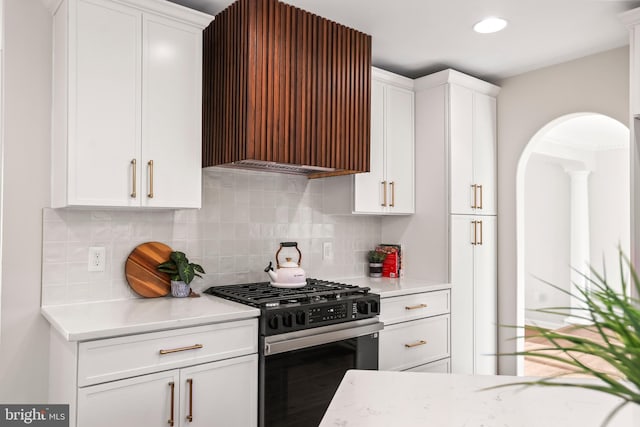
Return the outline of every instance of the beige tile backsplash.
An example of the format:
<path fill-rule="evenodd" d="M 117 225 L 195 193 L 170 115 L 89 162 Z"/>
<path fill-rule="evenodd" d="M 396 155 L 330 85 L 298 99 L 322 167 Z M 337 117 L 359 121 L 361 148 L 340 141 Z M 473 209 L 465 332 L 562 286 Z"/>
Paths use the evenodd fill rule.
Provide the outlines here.
<path fill-rule="evenodd" d="M 201 264 L 207 273 L 204 278 L 194 281 L 193 286 L 198 292 L 211 285 L 230 284 L 268 280 L 263 269 L 273 257 L 280 241 L 297 241 L 303 254 L 302 266 L 310 277 L 326 278 L 364 275 L 366 265 L 366 252 L 381 241 L 381 221 L 379 217 L 326 215 L 323 211 L 323 181 L 288 175 L 214 168 L 203 171 L 203 207 L 198 210 L 152 211 L 44 209 L 43 234 L 42 304 L 50 305 L 106 300 L 137 298 L 126 282 L 124 267 L 127 256 L 139 244 L 149 241 L 159 241 L 184 252 L 194 262 Z M 87 272 L 89 246 L 104 246 L 106 250 L 106 267 L 104 272 Z M 333 242 L 334 257 L 332 261 L 322 259 L 323 242 Z"/>

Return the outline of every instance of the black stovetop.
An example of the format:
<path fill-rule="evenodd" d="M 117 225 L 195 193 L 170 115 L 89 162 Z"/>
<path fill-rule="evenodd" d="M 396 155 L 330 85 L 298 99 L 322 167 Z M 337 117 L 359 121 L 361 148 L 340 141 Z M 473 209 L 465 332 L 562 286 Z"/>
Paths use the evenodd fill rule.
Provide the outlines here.
<path fill-rule="evenodd" d="M 210 287 L 203 292 L 213 295 L 238 302 L 256 307 L 266 307 L 290 302 L 305 303 L 310 303 L 320 299 L 338 299 L 352 295 L 368 295 L 370 288 L 329 281 L 308 278 L 306 286 L 298 288 L 278 288 L 271 285 L 267 282 L 219 286 Z"/>

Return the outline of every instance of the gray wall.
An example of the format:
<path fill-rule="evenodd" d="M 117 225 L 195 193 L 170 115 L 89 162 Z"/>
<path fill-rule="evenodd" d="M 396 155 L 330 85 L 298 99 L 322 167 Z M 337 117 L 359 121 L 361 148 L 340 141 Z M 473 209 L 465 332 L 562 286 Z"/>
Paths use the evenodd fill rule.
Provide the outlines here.
<path fill-rule="evenodd" d="M 515 325 L 517 321 L 516 304 L 517 297 L 516 282 L 516 172 L 521 153 L 535 133 L 546 124 L 557 117 L 576 112 L 595 112 L 605 114 L 628 126 L 629 120 L 629 47 L 624 47 L 527 73 L 497 82 L 502 88 L 498 98 L 498 265 L 499 324 Z M 512 338 L 518 333 L 510 328 L 501 328 L 499 332 L 499 352 L 506 353 L 514 351 L 516 343 Z M 499 363 L 500 373 L 513 375 L 516 371 L 515 357 L 502 357 Z"/>
<path fill-rule="evenodd" d="M 2 286 L 0 330 L 0 402 L 9 403 L 44 402 L 47 396 L 48 356 L 48 323 L 39 315 L 40 302 L 42 222 L 42 209 L 49 202 L 49 156 L 51 72 L 51 16 L 39 0 L 5 0 L 5 106 L 3 199 Z"/>

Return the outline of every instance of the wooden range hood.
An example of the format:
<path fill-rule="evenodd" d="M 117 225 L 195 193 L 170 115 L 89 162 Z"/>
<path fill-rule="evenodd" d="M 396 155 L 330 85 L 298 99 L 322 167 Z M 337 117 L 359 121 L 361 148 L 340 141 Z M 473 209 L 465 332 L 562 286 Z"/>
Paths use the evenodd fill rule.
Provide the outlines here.
<path fill-rule="evenodd" d="M 276 0 L 238 0 L 216 16 L 204 33 L 203 78 L 203 166 L 228 166 L 303 174 L 314 177 L 355 173 L 369 171 L 371 63 L 371 37 L 367 35 Z"/>

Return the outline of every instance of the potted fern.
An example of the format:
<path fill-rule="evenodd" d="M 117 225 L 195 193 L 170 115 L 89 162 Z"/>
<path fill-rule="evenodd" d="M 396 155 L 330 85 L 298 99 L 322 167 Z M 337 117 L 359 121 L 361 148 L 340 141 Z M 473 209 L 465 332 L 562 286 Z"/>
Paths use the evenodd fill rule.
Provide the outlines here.
<path fill-rule="evenodd" d="M 640 280 L 637 273 L 626 256 L 620 251 L 620 266 L 622 291 L 618 292 L 612 288 L 604 274 L 600 274 L 591 268 L 591 276 L 585 276 L 589 282 L 589 290 L 580 289 L 577 298 L 583 303 L 580 317 L 590 324 L 576 327 L 588 329 L 592 334 L 587 337 L 529 326 L 537 336 L 545 339 L 549 346 L 513 354 L 562 363 L 574 373 L 596 378 L 598 382 L 580 382 L 562 381 L 558 379 L 561 375 L 516 383 L 520 385 L 532 385 L 562 387 L 577 387 L 606 393 L 620 398 L 620 404 L 612 410 L 604 420 L 603 425 L 608 424 L 618 411 L 628 404 L 640 404 L 640 299 L 629 296 L 629 291 L 633 289 L 640 296 Z M 589 354 L 605 364 L 610 369 L 598 369 L 581 361 L 580 355 Z M 536 311 L 564 316 L 568 315 L 570 307 L 553 307 Z M 624 277 L 624 270 L 630 271 L 630 284 Z M 569 292 L 549 283 L 549 285 L 571 296 Z"/>
<path fill-rule="evenodd" d="M 168 274 L 170 276 L 171 284 L 171 292 L 174 297 L 185 297 L 189 296 L 191 291 L 190 284 L 194 277 L 202 277 L 199 273 L 205 273 L 204 269 L 199 265 L 194 263 L 190 263 L 188 259 L 184 253 L 179 251 L 172 251 L 169 260 L 158 265 L 156 269 L 161 272 Z"/>

